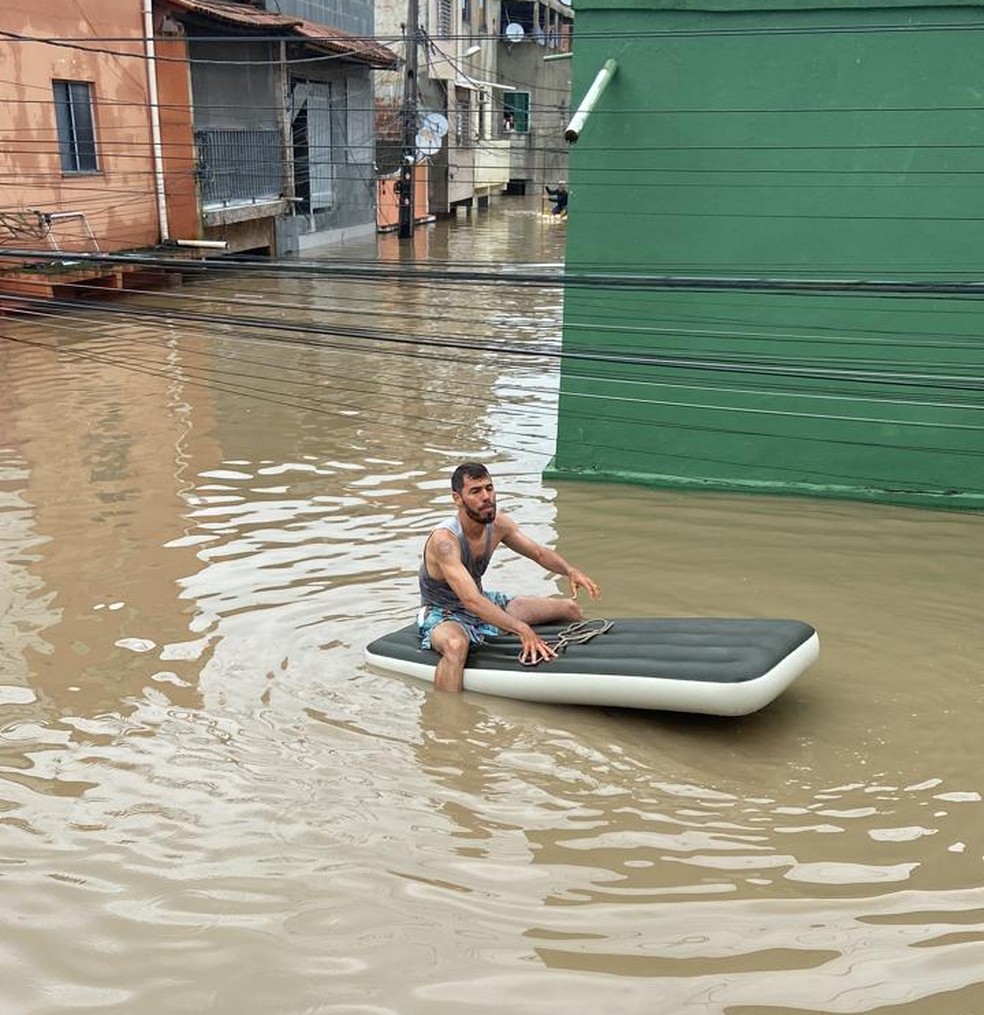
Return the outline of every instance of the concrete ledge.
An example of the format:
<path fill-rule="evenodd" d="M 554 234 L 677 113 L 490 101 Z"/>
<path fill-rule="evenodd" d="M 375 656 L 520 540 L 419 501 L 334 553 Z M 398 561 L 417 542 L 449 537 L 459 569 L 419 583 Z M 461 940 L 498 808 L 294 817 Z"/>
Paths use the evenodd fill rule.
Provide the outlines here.
<path fill-rule="evenodd" d="M 203 224 L 207 228 L 237 223 L 254 219 L 275 217 L 288 214 L 290 207 L 290 202 L 281 199 L 277 200 L 246 205 L 241 205 L 203 210 L 202 216 Z"/>

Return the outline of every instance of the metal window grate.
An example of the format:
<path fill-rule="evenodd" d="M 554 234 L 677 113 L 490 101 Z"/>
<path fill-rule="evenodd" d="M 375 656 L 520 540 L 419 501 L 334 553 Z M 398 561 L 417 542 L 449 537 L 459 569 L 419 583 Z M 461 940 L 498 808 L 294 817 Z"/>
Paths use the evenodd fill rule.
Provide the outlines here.
<path fill-rule="evenodd" d="M 437 36 L 441 39 L 449 39 L 452 34 L 452 23 L 453 19 L 452 10 L 452 0 L 437 0 Z"/>
<path fill-rule="evenodd" d="M 281 136 L 277 130 L 216 128 L 197 130 L 195 134 L 198 158 L 197 175 L 200 183 L 203 208 L 218 207 L 277 199 L 283 194 L 284 174 Z"/>

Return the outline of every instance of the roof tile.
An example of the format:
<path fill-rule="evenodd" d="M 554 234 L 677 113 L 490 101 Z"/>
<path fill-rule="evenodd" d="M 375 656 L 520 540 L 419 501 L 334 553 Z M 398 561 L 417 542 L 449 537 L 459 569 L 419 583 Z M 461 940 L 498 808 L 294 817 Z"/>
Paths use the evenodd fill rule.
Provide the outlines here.
<path fill-rule="evenodd" d="M 325 50 L 374 67 L 395 67 L 399 58 L 393 51 L 372 39 L 355 36 L 340 29 L 299 18 L 266 11 L 236 0 L 168 0 L 171 5 L 185 11 L 243 27 L 272 29 L 282 31 L 288 36 Z"/>

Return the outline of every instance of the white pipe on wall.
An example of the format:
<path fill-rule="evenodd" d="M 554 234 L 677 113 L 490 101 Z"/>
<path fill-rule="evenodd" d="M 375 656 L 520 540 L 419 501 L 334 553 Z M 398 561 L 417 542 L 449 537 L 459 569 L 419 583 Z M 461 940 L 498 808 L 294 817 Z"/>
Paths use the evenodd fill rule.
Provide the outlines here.
<path fill-rule="evenodd" d="M 613 59 L 608 59 L 599 71 L 564 133 L 564 137 L 567 142 L 572 144 L 577 142 L 589 115 L 592 111 L 617 70 L 617 62 Z"/>
<path fill-rule="evenodd" d="M 142 0 L 147 67 L 155 183 L 161 242 L 170 239 L 165 189 L 165 182 L 156 67 L 152 0 Z"/>
<path fill-rule="evenodd" d="M 180 247 L 200 248 L 209 249 L 228 249 L 228 241 L 214 240 L 176 239 L 171 242 Z"/>

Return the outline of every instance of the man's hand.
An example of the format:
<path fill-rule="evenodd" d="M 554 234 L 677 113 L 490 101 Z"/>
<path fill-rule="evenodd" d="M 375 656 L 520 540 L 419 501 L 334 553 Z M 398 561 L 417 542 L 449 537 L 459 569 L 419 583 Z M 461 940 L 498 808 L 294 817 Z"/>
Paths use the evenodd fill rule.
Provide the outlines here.
<path fill-rule="evenodd" d="M 571 588 L 571 597 L 575 599 L 577 598 L 579 588 L 584 588 L 588 593 L 591 599 L 598 599 L 600 596 L 600 589 L 598 585 L 584 573 L 575 568 L 570 568 L 567 575 Z"/>
<path fill-rule="evenodd" d="M 557 656 L 556 651 L 543 640 L 531 626 L 525 624 L 517 633 L 522 645 L 518 660 L 524 665 L 535 666 L 541 661 L 545 662 Z"/>

